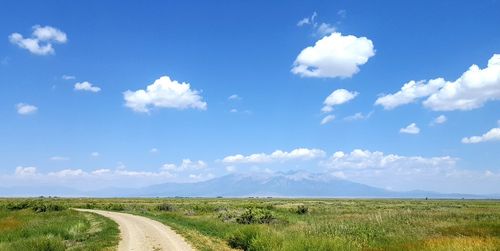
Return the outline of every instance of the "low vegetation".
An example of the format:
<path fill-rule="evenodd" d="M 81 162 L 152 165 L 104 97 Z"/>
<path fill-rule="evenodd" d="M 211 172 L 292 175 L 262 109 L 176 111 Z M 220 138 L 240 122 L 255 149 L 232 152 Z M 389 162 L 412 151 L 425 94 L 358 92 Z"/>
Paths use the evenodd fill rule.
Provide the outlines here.
<path fill-rule="evenodd" d="M 18 213 L 26 214 L 43 222 L 43 215 L 48 215 L 52 218 L 60 217 L 61 223 L 43 223 L 59 227 L 45 231 L 37 241 L 38 245 L 52 245 L 59 247 L 71 247 L 73 243 L 84 243 L 92 237 L 83 237 L 79 239 L 69 234 L 71 229 L 78 229 L 78 222 L 83 222 L 80 232 L 88 232 L 89 226 L 87 221 L 81 219 L 81 214 L 65 209 L 71 207 L 90 208 L 120 211 L 142 215 L 167 224 L 184 236 L 199 250 L 387 250 L 500 250 L 500 201 L 476 200 L 360 200 L 338 199 L 260 199 L 256 198 L 240 199 L 193 199 L 173 198 L 171 199 L 62 199 L 58 200 L 63 211 L 58 211 L 53 207 L 46 212 L 38 213 L 31 207 L 18 209 L 15 203 L 3 210 L 0 216 L 0 231 L 15 231 L 5 226 L 16 225 L 15 220 L 23 219 Z M 15 239 L 19 240 L 21 235 L 13 235 L 9 238 L 0 233 L 0 250 L 7 245 L 12 246 Z M 59 250 L 57 249 L 38 249 L 42 250 Z M 101 244 L 97 249 L 105 247 Z"/>
<path fill-rule="evenodd" d="M 113 250 L 118 242 L 118 229 L 116 224 L 110 220 L 100 216 L 88 213 L 82 213 L 68 209 L 68 202 L 56 199 L 4 199 L 0 201 L 0 250 L 5 251 L 19 251 L 23 250 L 38 251 L 81 250 Z"/>

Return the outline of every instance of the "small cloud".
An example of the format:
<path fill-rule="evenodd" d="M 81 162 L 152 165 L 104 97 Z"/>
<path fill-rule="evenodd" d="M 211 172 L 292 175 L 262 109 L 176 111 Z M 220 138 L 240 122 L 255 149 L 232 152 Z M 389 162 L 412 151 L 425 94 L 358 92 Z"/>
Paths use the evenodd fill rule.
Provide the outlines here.
<path fill-rule="evenodd" d="M 15 175 L 18 176 L 32 176 L 37 174 L 37 168 L 35 167 L 29 167 L 18 166 L 15 170 Z"/>
<path fill-rule="evenodd" d="M 242 99 L 239 95 L 235 94 L 231 95 L 228 97 L 228 100 L 241 100 Z"/>
<path fill-rule="evenodd" d="M 297 26 L 301 27 L 302 26 L 312 24 L 316 23 L 315 22 L 315 18 L 317 17 L 317 13 L 316 12 L 312 12 L 314 13 L 309 17 L 306 17 L 298 21 Z"/>
<path fill-rule="evenodd" d="M 80 82 L 75 84 L 74 86 L 74 90 L 77 91 L 88 91 L 96 93 L 97 92 L 101 91 L 101 88 L 93 85 L 92 83 L 86 81 L 84 82 Z"/>
<path fill-rule="evenodd" d="M 419 134 L 420 130 L 416 124 L 417 123 L 411 123 L 411 124 L 404 128 L 402 128 L 400 129 L 400 133 L 413 134 Z"/>
<path fill-rule="evenodd" d="M 338 11 L 337 14 L 340 18 L 346 18 L 347 14 L 347 11 L 344 9 L 342 9 Z"/>
<path fill-rule="evenodd" d="M 335 115 L 328 115 L 326 116 L 322 119 L 322 120 L 320 124 L 323 125 L 328 123 L 334 120 L 335 119 Z"/>
<path fill-rule="evenodd" d="M 324 107 L 320 110 L 324 112 L 329 112 L 333 111 L 333 107 L 337 105 L 343 104 L 355 98 L 359 93 L 357 92 L 351 92 L 345 89 L 338 89 L 334 91 L 324 100 Z"/>
<path fill-rule="evenodd" d="M 499 127 L 490 129 L 489 131 L 480 136 L 478 136 L 464 137 L 461 141 L 462 143 L 467 144 L 473 144 L 485 142 L 490 141 L 500 141 L 500 124 Z"/>
<path fill-rule="evenodd" d="M 52 46 L 53 43 L 60 43 L 62 44 L 67 42 L 67 37 L 65 33 L 58 29 L 50 26 L 44 26 L 36 25 L 32 27 L 33 31 L 30 38 L 24 38 L 21 34 L 17 33 L 12 33 L 9 37 L 9 41 L 14 44 L 21 48 L 25 49 L 36 55 L 48 55 L 56 53 Z"/>
<path fill-rule="evenodd" d="M 66 161 L 70 159 L 68 157 L 60 156 L 54 156 L 50 158 L 50 160 L 55 161 Z"/>
<path fill-rule="evenodd" d="M 238 110 L 233 108 L 233 109 L 230 110 L 231 113 L 237 113 L 238 111 Z"/>
<path fill-rule="evenodd" d="M 91 155 L 91 157 L 99 157 L 100 155 L 100 153 L 98 152 L 93 152 L 89 155 Z"/>
<path fill-rule="evenodd" d="M 363 113 L 359 112 L 352 115 L 348 116 L 343 119 L 346 121 L 350 121 L 365 120 L 370 118 L 373 113 L 373 111 L 372 111 L 365 115 Z"/>
<path fill-rule="evenodd" d="M 157 153 L 159 150 L 157 148 L 153 148 L 149 151 L 152 153 Z"/>
<path fill-rule="evenodd" d="M 61 79 L 62 78 L 64 80 L 73 80 L 77 77 L 70 75 L 62 75 Z"/>
<path fill-rule="evenodd" d="M 359 72 L 359 67 L 367 63 L 369 59 L 375 55 L 375 49 L 372 41 L 365 37 L 358 37 L 351 35 L 343 35 L 337 31 L 317 41 L 315 45 L 304 48 L 299 54 L 296 59 L 291 70 L 292 73 L 304 77 L 327 78 L 348 78 Z"/>
<path fill-rule="evenodd" d="M 203 101 L 203 97 L 199 95 L 199 91 L 191 89 L 191 85 L 185 82 L 181 83 L 175 80 L 170 79 L 168 76 L 162 76 L 144 90 L 142 89 L 135 91 L 126 90 L 123 94 L 125 101 L 125 106 L 126 106 L 137 112 L 141 112 L 148 113 L 152 107 L 163 108 L 172 108 L 181 110 L 190 108 L 194 109 L 205 110 L 207 109 L 207 103 Z"/>
<path fill-rule="evenodd" d="M 236 172 L 236 167 L 234 166 L 227 166 L 226 165 L 225 170 L 230 173 L 235 172 Z"/>
<path fill-rule="evenodd" d="M 23 115 L 27 115 L 36 113 L 38 109 L 36 106 L 28 104 L 22 103 L 18 103 L 16 106 L 16 107 L 18 114 Z"/>
<path fill-rule="evenodd" d="M 441 115 L 437 117 L 431 122 L 431 125 L 440 124 L 442 124 L 446 122 L 447 121 L 447 117 L 445 115 Z"/>

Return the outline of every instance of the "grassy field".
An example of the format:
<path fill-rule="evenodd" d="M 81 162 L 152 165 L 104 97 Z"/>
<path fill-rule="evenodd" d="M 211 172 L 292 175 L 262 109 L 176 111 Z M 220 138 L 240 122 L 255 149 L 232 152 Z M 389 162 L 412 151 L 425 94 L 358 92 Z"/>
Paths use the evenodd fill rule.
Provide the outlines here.
<path fill-rule="evenodd" d="M 324 199 L 221 199 L 60 199 L 56 202 L 66 207 L 94 208 L 132 213 L 146 216 L 168 224 L 184 236 L 199 250 L 228 250 L 232 249 L 255 250 L 500 250 L 500 201 L 458 200 L 372 200 Z M 0 215 L 0 249 L 23 243 L 31 243 L 27 240 L 19 240 L 19 236 L 31 236 L 42 243 L 57 240 L 58 245 L 70 246 L 86 245 L 93 237 L 88 232 L 91 220 L 83 218 L 81 214 L 66 210 L 60 212 L 38 213 L 29 210 L 9 211 L 4 209 Z M 34 232 L 24 233 L 26 226 L 9 228 L 17 225 L 10 222 L 14 219 L 21 220 L 35 218 L 40 230 Z M 104 232 L 114 233 L 112 229 L 113 225 L 101 219 Z M 114 234 L 109 234 L 108 237 L 101 237 L 101 243 L 110 243 Z M 61 218 L 61 224 L 45 222 L 49 218 L 57 220 Z M 79 224 L 83 224 L 80 230 L 72 230 Z M 74 232 L 88 233 L 82 237 Z M 98 249 L 107 245 L 101 244 L 93 248 Z"/>
<path fill-rule="evenodd" d="M 32 199 L 28 200 L 24 199 L 10 200 L 0 200 L 0 250 L 5 251 L 22 251 L 26 250 L 35 251 L 83 250 L 113 250 L 118 242 L 118 231 L 117 224 L 106 218 L 94 214 L 77 212 L 66 207 L 69 203 L 53 199 Z"/>

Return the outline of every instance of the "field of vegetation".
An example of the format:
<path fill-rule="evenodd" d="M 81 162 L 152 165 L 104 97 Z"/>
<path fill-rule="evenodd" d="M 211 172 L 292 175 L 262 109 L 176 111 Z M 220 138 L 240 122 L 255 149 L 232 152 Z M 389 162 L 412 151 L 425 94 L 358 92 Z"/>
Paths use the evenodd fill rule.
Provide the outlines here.
<path fill-rule="evenodd" d="M 39 251 L 80 250 L 114 250 L 118 242 L 118 232 L 117 224 L 106 218 L 94 214 L 86 213 L 82 213 L 68 209 L 69 202 L 56 199 L 0 199 L 0 250 L 5 251 L 22 251 L 26 250 Z"/>
<path fill-rule="evenodd" d="M 223 199 L 63 199 L 38 201 L 67 208 L 74 207 L 128 212 L 149 217 L 169 225 L 181 234 L 199 250 L 229 250 L 233 249 L 248 250 L 500 250 L 500 201 L 476 200 L 360 200 L 338 199 Z M 53 243 L 61 248 L 68 247 L 84 250 L 96 250 L 107 247 L 112 243 L 116 243 L 116 226 L 105 220 L 93 215 L 91 220 L 84 214 L 68 210 L 45 212 L 39 212 L 35 209 L 8 209 L 24 200 L 0 200 L 3 208 L 0 212 L 0 250 L 16 249 L 21 250 L 29 250 L 19 245 L 35 245 L 32 243 Z M 107 234 L 103 236 L 92 234 L 92 223 L 99 220 L 100 231 Z M 38 249 L 42 250 L 59 250 L 57 249 Z"/>

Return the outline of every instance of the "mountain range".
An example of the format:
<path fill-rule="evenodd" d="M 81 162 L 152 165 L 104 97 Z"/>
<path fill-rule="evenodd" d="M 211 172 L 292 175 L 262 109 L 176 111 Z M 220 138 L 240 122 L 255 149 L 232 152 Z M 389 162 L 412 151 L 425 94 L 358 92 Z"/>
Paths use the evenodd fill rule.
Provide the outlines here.
<path fill-rule="evenodd" d="M 488 198 L 500 198 L 500 195 L 445 194 L 419 190 L 400 192 L 375 187 L 339 178 L 327 173 L 311 173 L 303 171 L 293 171 L 284 173 L 271 173 L 231 174 L 196 183 L 167 183 L 138 188 L 109 188 L 92 191 L 81 191 L 64 187 L 18 187 L 0 188 L 0 196 L 40 196 L 91 197 L 303 197 L 326 198 L 442 198 L 469 198 L 473 199 Z"/>

